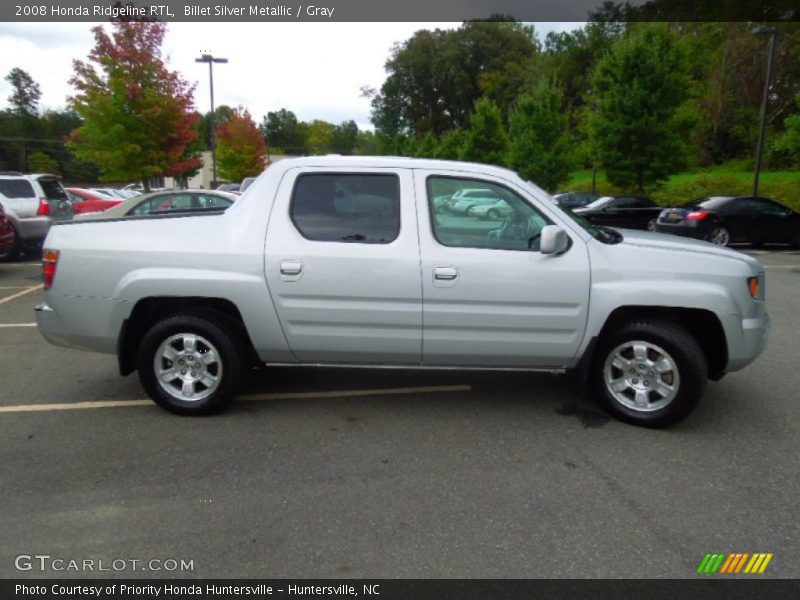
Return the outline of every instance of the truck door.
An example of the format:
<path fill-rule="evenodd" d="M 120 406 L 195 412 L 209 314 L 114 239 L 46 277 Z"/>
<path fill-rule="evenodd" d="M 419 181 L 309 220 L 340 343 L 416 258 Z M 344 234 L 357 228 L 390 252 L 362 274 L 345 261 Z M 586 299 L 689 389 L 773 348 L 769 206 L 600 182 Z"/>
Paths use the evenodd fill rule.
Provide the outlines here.
<path fill-rule="evenodd" d="M 541 228 L 553 222 L 525 194 L 499 181 L 479 180 L 454 173 L 417 170 L 415 176 L 418 204 L 423 290 L 423 363 L 427 365 L 478 365 L 504 367 L 564 367 L 577 353 L 585 331 L 589 298 L 590 268 L 586 244 L 576 235 L 569 250 L 559 255 L 543 255 L 538 251 Z M 464 188 L 490 188 L 511 207 L 502 221 L 431 211 L 431 199 Z"/>
<path fill-rule="evenodd" d="M 412 172 L 406 169 L 360 169 L 298 168 L 287 172 L 281 183 L 270 218 L 265 245 L 265 272 L 270 292 L 292 352 L 301 362 L 390 363 L 418 364 L 421 360 L 422 310 L 420 261 Z"/>

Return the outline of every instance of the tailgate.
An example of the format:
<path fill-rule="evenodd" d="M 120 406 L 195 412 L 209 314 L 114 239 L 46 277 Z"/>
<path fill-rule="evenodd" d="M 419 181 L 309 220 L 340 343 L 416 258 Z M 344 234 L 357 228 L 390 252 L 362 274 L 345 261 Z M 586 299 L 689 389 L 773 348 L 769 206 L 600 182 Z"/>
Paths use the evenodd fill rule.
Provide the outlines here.
<path fill-rule="evenodd" d="M 59 221 L 71 219 L 73 215 L 73 208 L 64 189 L 59 181 L 56 177 L 41 177 L 37 179 L 45 195 L 45 198 L 50 206 L 50 217 L 55 221 Z"/>

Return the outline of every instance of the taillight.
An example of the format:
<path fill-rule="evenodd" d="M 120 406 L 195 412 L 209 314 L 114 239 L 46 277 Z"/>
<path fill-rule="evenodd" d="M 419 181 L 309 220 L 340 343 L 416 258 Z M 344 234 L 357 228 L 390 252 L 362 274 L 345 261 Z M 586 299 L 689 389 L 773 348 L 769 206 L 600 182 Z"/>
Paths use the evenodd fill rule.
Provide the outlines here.
<path fill-rule="evenodd" d="M 50 206 L 48 202 L 45 198 L 40 198 L 39 205 L 37 211 L 37 216 L 46 216 L 50 214 Z"/>
<path fill-rule="evenodd" d="M 690 212 L 685 216 L 685 220 L 690 221 L 697 221 L 705 219 L 709 215 L 709 211 L 701 210 L 699 211 L 694 211 Z"/>
<path fill-rule="evenodd" d="M 46 290 L 51 289 L 55 275 L 60 254 L 61 251 L 45 249 L 42 253 L 44 289 Z"/>

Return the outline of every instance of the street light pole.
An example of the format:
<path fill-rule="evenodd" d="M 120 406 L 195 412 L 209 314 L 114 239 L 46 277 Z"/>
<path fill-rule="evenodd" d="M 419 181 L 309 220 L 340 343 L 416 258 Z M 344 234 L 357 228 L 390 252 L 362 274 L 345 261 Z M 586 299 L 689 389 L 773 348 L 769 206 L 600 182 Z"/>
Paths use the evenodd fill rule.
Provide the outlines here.
<path fill-rule="evenodd" d="M 216 155 L 216 142 L 215 119 L 214 94 L 213 75 L 213 63 L 227 63 L 229 59 L 215 57 L 210 54 L 204 54 L 199 58 L 194 61 L 198 63 L 208 63 L 209 67 L 210 95 L 211 112 L 210 115 L 211 143 L 212 159 L 212 180 L 211 187 L 213 188 L 217 180 Z"/>
<path fill-rule="evenodd" d="M 759 133 L 756 152 L 756 158 L 754 178 L 753 195 L 757 197 L 759 188 L 759 182 L 762 159 L 765 128 L 770 86 L 773 64 L 777 32 L 775 27 L 760 26 L 753 29 L 753 33 L 758 34 L 770 34 L 766 78 L 764 86 L 760 115 Z"/>

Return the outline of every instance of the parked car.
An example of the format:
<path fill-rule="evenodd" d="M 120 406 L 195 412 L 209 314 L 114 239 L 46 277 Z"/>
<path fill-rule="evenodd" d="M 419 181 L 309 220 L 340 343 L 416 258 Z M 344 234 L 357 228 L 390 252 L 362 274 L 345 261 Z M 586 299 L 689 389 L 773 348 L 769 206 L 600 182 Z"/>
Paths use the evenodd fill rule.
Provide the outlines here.
<path fill-rule="evenodd" d="M 467 215 L 483 219 L 495 220 L 504 219 L 514 214 L 514 209 L 504 200 L 500 199 L 490 204 L 482 204 L 474 205 L 467 210 Z"/>
<path fill-rule="evenodd" d="M 575 191 L 569 192 L 560 192 L 553 195 L 553 199 L 556 204 L 563 208 L 572 209 L 583 207 L 598 199 L 599 195 L 591 192 Z"/>
<path fill-rule="evenodd" d="M 98 213 L 87 213 L 76 216 L 75 220 L 91 220 L 162 214 L 184 213 L 225 210 L 236 200 L 237 196 L 229 193 L 210 190 L 175 190 L 143 194 Z"/>
<path fill-rule="evenodd" d="M 738 242 L 759 245 L 770 243 L 792 244 L 800 249 L 800 214 L 770 199 L 750 196 L 719 196 L 703 198 L 678 207 L 665 208 L 660 214 L 657 224 L 657 231 L 706 240 L 717 245 L 724 246 L 734 242 Z"/>
<path fill-rule="evenodd" d="M 2 204 L 0 204 L 0 261 L 4 258 L 12 251 L 14 243 L 14 231 L 5 214 Z"/>
<path fill-rule="evenodd" d="M 161 406 L 176 413 L 201 414 L 216 410 L 236 395 L 241 378 L 253 364 L 352 365 L 380 367 L 483 368 L 572 373 L 577 381 L 587 383 L 605 408 L 621 419 L 648 426 L 663 426 L 687 416 L 701 396 L 706 382 L 747 366 L 763 351 L 771 327 L 765 304 L 765 270 L 757 258 L 710 244 L 646 232 L 595 228 L 554 205 L 548 194 L 508 170 L 486 165 L 391 157 L 314 157 L 281 160 L 271 166 L 242 198 L 225 211 L 187 214 L 179 218 L 135 218 L 72 222 L 52 227 L 44 251 L 45 303 L 35 308 L 39 330 L 53 344 L 117 355 L 122 375 L 137 371 L 147 393 Z M 514 217 L 499 223 L 434 212 L 433 199 L 457 189 L 487 189 L 514 208 Z M 101 261 L 102 269 L 86 269 L 93 260 Z"/>
<path fill-rule="evenodd" d="M 9 260 L 15 259 L 22 252 L 39 249 L 53 223 L 72 219 L 73 210 L 66 193 L 57 176 L 46 174 L 22 174 L 13 172 L 0 175 L 0 203 L 4 208 L 6 218 L 14 232 L 14 240 L 10 251 L 4 257 Z"/>
<path fill-rule="evenodd" d="M 255 181 L 257 177 L 245 177 L 242 181 L 238 190 L 240 193 L 244 193 L 248 187 L 249 188 Z"/>
<path fill-rule="evenodd" d="M 216 189 L 218 191 L 228 192 L 235 193 L 240 191 L 241 183 L 223 183 L 218 185 Z"/>
<path fill-rule="evenodd" d="M 112 199 L 94 194 L 87 190 L 79 188 L 66 188 L 67 195 L 72 203 L 74 214 L 79 214 L 97 212 L 101 212 L 120 204 L 124 201 L 120 199 Z"/>
<path fill-rule="evenodd" d="M 494 194 L 491 190 L 477 188 L 475 189 L 466 189 L 457 191 L 446 205 L 448 211 L 454 214 L 467 215 L 472 207 L 483 205 L 495 204 L 500 198 Z"/>
<path fill-rule="evenodd" d="M 655 231 L 657 222 L 661 209 L 656 203 L 649 198 L 641 196 L 603 196 L 583 207 L 574 209 L 575 213 L 583 217 L 595 225 Z"/>
<path fill-rule="evenodd" d="M 117 199 L 123 201 L 132 198 L 135 192 L 126 190 L 122 190 L 114 188 L 89 188 L 88 191 L 95 194 L 108 199 Z"/>

